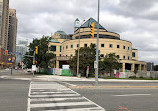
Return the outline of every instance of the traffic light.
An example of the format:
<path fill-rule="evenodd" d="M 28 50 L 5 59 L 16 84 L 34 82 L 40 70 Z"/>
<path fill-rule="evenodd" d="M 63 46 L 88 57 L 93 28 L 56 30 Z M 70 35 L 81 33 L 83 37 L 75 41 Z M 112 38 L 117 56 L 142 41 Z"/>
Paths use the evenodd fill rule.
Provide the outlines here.
<path fill-rule="evenodd" d="M 91 38 L 94 38 L 94 31 L 95 25 L 94 21 L 91 25 Z"/>
<path fill-rule="evenodd" d="M 9 55 L 8 54 L 8 50 L 5 50 L 5 56 Z"/>
<path fill-rule="evenodd" d="M 33 61 L 33 64 L 35 64 L 35 61 Z"/>
<path fill-rule="evenodd" d="M 38 53 L 38 46 L 36 46 L 36 50 L 35 51 L 37 55 Z"/>

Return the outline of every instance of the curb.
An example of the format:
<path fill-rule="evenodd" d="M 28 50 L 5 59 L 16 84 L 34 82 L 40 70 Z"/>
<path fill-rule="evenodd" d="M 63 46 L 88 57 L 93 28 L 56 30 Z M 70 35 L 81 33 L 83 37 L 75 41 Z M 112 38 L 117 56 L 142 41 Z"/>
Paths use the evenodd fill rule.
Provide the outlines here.
<path fill-rule="evenodd" d="M 67 87 L 75 89 L 89 89 L 92 88 L 90 89 L 104 88 L 158 88 L 158 86 L 67 86 Z"/>

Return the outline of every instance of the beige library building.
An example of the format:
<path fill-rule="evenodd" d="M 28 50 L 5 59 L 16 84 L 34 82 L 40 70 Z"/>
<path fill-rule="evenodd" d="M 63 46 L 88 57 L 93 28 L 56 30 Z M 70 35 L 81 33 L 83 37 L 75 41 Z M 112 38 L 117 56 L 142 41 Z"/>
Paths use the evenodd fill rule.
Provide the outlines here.
<path fill-rule="evenodd" d="M 51 48 L 50 52 L 54 52 L 52 53 L 56 54 L 56 58 L 54 60 L 53 68 L 62 68 L 62 65 L 68 65 L 68 63 L 67 61 L 74 56 L 75 56 L 75 50 L 77 50 L 80 44 L 80 47 L 85 47 L 90 46 L 91 43 L 96 44 L 97 38 L 97 22 L 95 19 L 91 18 L 90 18 L 80 26 L 79 25 L 79 20 L 77 19 L 75 20 L 74 27 L 74 34 L 67 34 L 63 31 L 58 31 L 53 34 L 55 35 L 52 35 L 52 39 L 49 44 L 49 45 Z M 102 58 L 107 54 L 114 53 L 120 58 L 120 62 L 122 65 L 122 69 L 119 70 L 122 72 L 129 71 L 133 72 L 136 68 L 139 71 L 146 71 L 146 62 L 140 61 L 138 59 L 138 50 L 132 48 L 132 43 L 129 41 L 123 40 L 121 39 L 119 34 L 112 32 L 107 31 L 103 26 L 99 25 L 99 45 L 100 57 Z M 91 25 L 94 21 L 95 25 L 95 33 L 94 38 L 91 38 Z"/>

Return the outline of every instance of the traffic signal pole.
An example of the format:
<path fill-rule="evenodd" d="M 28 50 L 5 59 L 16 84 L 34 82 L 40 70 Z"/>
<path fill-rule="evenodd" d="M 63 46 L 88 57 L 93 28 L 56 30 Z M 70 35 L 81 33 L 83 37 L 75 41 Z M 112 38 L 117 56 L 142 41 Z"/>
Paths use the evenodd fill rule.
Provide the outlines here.
<path fill-rule="evenodd" d="M 97 41 L 96 54 L 97 67 L 96 72 L 96 79 L 95 77 L 96 83 L 96 87 L 98 84 L 98 75 L 99 69 L 98 71 L 99 67 L 98 58 L 99 50 L 99 46 L 98 48 L 99 42 L 99 10 L 100 6 L 99 8 L 100 4 L 100 0 L 98 0 L 98 18 L 97 31 Z"/>

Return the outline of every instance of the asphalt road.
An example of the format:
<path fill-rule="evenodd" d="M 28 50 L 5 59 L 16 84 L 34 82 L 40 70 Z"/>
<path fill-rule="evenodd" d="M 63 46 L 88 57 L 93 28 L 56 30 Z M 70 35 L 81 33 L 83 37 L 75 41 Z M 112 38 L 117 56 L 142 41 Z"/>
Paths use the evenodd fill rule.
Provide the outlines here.
<path fill-rule="evenodd" d="M 0 79 L 0 111 L 26 111 L 27 109 L 27 104 L 28 94 L 30 82 L 28 81 L 14 80 Z"/>
<path fill-rule="evenodd" d="M 112 89 L 92 89 L 76 89 L 76 88 L 72 90 L 74 90 L 82 95 L 96 103 L 106 109 L 106 111 L 158 111 L 158 104 L 157 106 L 158 100 L 158 89 L 132 89 L 128 88 L 122 89 L 124 88 Z"/>

